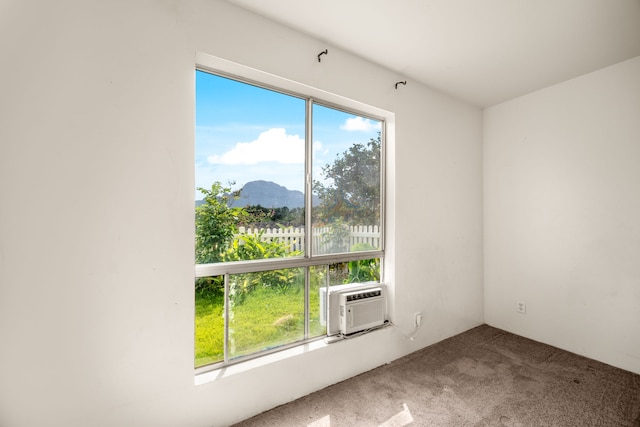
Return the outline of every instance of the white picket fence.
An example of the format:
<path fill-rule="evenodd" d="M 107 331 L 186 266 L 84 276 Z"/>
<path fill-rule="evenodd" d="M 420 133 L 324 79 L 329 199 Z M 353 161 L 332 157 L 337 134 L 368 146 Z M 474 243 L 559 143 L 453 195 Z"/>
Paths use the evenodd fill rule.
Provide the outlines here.
<path fill-rule="evenodd" d="M 312 231 L 313 236 L 312 245 L 313 254 L 321 254 L 343 252 L 349 252 L 354 244 L 367 244 L 377 249 L 381 247 L 381 236 L 379 226 L 363 225 L 359 226 L 352 226 L 335 229 L 329 226 L 319 227 L 314 227 Z M 248 234 L 257 235 L 262 232 L 262 241 L 276 241 L 287 244 L 291 251 L 297 250 L 304 251 L 305 245 L 305 237 L 304 228 L 301 227 L 297 228 L 292 227 L 286 228 L 250 228 L 240 227 L 237 237 Z"/>

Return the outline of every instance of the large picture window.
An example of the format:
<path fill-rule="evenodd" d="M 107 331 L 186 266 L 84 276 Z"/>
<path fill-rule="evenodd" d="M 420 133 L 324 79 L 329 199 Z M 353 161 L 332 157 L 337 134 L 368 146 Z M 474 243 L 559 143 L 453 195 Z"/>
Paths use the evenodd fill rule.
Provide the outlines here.
<path fill-rule="evenodd" d="M 195 212 L 196 309 L 195 330 L 195 366 L 229 364 L 325 336 L 326 330 L 320 321 L 320 288 L 354 282 L 381 281 L 384 243 L 383 222 L 384 202 L 384 120 L 306 96 L 259 85 L 201 69 L 196 71 Z"/>

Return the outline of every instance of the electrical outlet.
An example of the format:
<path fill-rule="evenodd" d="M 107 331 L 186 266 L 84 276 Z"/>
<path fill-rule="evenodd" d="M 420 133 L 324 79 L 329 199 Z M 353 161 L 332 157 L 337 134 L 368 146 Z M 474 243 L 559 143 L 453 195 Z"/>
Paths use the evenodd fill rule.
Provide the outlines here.
<path fill-rule="evenodd" d="M 525 302 L 521 301 L 517 301 L 517 305 L 516 310 L 517 312 L 522 314 L 526 314 L 526 306 Z"/>
<path fill-rule="evenodd" d="M 414 322 L 416 327 L 420 327 L 422 324 L 422 314 L 418 312 L 417 314 L 416 312 L 414 319 L 415 317 L 415 322 Z"/>

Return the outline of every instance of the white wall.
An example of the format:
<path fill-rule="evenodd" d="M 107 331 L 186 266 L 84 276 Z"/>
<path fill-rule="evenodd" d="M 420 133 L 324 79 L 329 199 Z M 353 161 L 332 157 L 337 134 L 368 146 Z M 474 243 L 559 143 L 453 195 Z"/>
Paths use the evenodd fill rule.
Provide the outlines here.
<path fill-rule="evenodd" d="M 218 0 L 170 1 L 99 1 L 4 0 L 0 4 L 0 355 L 0 426 L 223 426 L 369 369 L 483 322 L 482 287 L 481 111 L 412 82 L 395 90 L 394 83 L 402 77 Z M 393 329 L 306 353 L 302 355 L 195 386 L 193 368 L 193 208 L 194 70 L 196 51 L 225 58 L 396 113 L 395 176 L 390 240 L 396 244 L 391 248 L 394 320 L 408 331 L 415 311 L 424 312 L 425 324 L 415 342 L 406 341 Z M 319 64 L 315 55 L 327 47 L 330 53 Z"/>
<path fill-rule="evenodd" d="M 639 57 L 484 110 L 485 284 L 485 320 L 488 324 L 635 372 L 640 374 L 640 59 Z M 516 300 L 526 302 L 526 315 L 516 314 Z"/>

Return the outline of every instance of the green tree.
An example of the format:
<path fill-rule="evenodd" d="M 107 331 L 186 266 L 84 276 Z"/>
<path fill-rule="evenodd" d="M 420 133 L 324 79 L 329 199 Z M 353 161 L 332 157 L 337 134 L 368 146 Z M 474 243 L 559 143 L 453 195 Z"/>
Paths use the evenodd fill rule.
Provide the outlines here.
<path fill-rule="evenodd" d="M 335 159 L 334 163 L 325 165 L 322 169 L 323 174 L 330 184 L 325 184 L 314 180 L 313 189 L 322 202 L 314 211 L 314 218 L 317 223 L 327 224 L 339 219 L 347 225 L 354 225 L 360 223 L 379 223 L 380 215 L 380 186 L 381 142 L 380 132 L 376 138 L 371 138 L 367 144 L 356 143 Z"/>
<path fill-rule="evenodd" d="M 242 218 L 241 226 L 250 227 L 258 227 L 266 223 L 273 222 L 273 215 L 274 217 L 273 209 L 266 208 L 260 205 L 251 205 L 243 208 L 243 209 L 246 214 L 246 216 Z"/>
<path fill-rule="evenodd" d="M 264 227 L 271 228 L 278 225 L 285 226 L 300 226 L 304 224 L 304 208 L 295 208 L 291 209 L 285 206 L 283 207 L 267 208 L 260 205 L 250 205 L 243 208 L 247 216 L 243 218 L 243 222 L 238 225 L 253 228 L 259 228 Z"/>
<path fill-rule="evenodd" d="M 213 182 L 211 189 L 197 188 L 204 196 L 202 204 L 196 208 L 195 217 L 196 230 L 195 255 L 197 264 L 211 263 L 221 261 L 221 257 L 233 239 L 238 230 L 237 225 L 239 221 L 245 214 L 242 209 L 229 207 L 230 198 L 238 197 L 238 193 L 232 193 L 230 188 L 223 187 L 220 182 Z"/>

